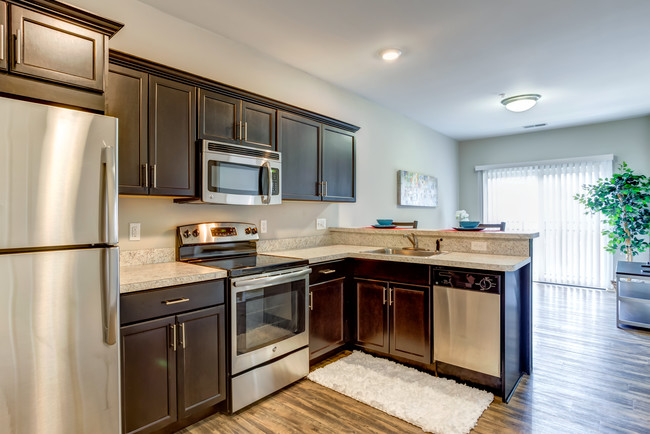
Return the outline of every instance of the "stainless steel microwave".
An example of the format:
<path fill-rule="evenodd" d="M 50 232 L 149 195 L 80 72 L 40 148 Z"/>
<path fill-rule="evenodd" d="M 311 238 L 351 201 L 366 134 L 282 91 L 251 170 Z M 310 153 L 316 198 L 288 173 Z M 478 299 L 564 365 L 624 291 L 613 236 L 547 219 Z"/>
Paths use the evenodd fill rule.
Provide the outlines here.
<path fill-rule="evenodd" d="M 281 154 L 278 152 L 251 147 L 206 140 L 203 140 L 201 146 L 201 201 L 209 203 L 243 205 L 258 205 L 281 204 Z"/>

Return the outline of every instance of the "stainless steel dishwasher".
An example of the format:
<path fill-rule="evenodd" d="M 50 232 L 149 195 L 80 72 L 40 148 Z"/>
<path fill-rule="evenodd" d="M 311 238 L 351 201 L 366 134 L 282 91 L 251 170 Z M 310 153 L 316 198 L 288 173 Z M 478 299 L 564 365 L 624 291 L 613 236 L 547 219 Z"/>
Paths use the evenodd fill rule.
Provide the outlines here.
<path fill-rule="evenodd" d="M 501 377 L 500 290 L 500 275 L 488 273 L 440 269 L 434 271 L 433 305 L 434 319 L 434 360 L 496 377 Z"/>

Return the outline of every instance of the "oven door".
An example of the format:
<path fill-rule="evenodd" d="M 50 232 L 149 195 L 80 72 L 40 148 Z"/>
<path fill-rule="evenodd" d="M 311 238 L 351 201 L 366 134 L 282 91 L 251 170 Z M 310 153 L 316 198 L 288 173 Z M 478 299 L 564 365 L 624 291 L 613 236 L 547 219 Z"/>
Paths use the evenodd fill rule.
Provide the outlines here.
<path fill-rule="evenodd" d="M 308 345 L 308 307 L 307 298 L 309 267 L 300 268 L 231 279 L 231 349 L 232 375 L 237 374 Z"/>
<path fill-rule="evenodd" d="M 202 164 L 202 201 L 207 202 L 224 204 L 247 205 L 254 205 L 277 204 L 281 203 L 280 178 L 280 170 L 281 162 L 259 158 L 209 152 L 204 152 Z"/>

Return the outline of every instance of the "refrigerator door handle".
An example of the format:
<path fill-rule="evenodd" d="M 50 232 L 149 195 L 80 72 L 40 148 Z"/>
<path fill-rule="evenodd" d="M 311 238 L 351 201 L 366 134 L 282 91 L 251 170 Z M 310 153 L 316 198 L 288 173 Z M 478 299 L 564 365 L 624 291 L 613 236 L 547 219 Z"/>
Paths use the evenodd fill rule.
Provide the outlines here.
<path fill-rule="evenodd" d="M 109 345 L 114 345 L 116 341 L 118 322 L 119 274 L 119 247 L 111 247 L 103 250 L 103 268 L 102 291 L 103 315 L 102 313 L 104 342 Z"/>
<path fill-rule="evenodd" d="M 104 224 L 103 235 L 107 244 L 118 244 L 118 231 L 117 224 L 118 220 L 117 211 L 117 203 L 118 199 L 117 194 L 116 163 L 115 154 L 117 148 L 105 146 L 102 150 L 102 163 L 104 167 L 104 183 L 105 187 L 104 208 Z"/>

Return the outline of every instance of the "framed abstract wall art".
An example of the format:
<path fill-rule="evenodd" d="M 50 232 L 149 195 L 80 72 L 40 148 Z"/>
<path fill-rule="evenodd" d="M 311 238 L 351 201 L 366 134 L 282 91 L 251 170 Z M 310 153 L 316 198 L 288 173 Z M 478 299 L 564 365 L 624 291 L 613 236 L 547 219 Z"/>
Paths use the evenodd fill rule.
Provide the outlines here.
<path fill-rule="evenodd" d="M 425 207 L 436 207 L 438 204 L 438 190 L 437 177 L 404 170 L 398 170 L 397 175 L 397 184 L 398 199 L 397 204 L 402 206 Z"/>

